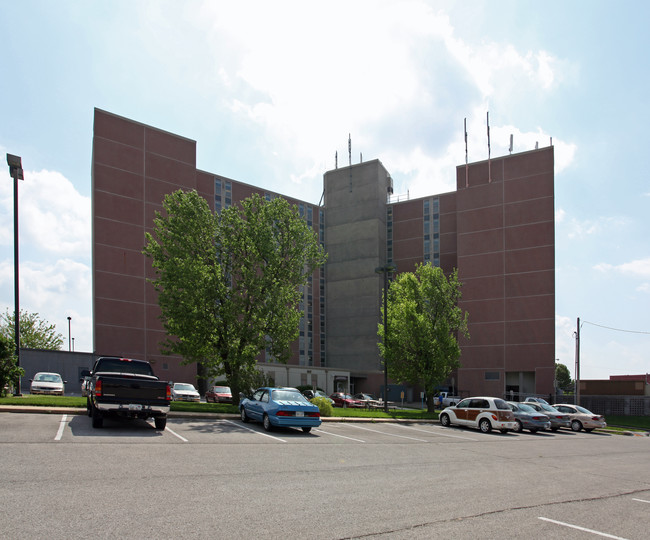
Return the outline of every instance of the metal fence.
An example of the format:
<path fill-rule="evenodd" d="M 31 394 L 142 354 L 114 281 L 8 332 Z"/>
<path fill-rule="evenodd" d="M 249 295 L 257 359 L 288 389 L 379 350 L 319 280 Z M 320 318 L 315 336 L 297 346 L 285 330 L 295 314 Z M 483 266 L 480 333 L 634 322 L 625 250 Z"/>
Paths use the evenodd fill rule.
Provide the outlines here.
<path fill-rule="evenodd" d="M 615 396 L 607 395 L 603 396 L 585 395 L 580 395 L 580 401 L 578 404 L 594 413 L 602 415 L 635 416 L 643 416 L 650 415 L 650 396 Z M 575 395 L 571 394 L 560 394 L 556 395 L 550 394 L 545 395 L 539 394 L 521 394 L 509 392 L 503 395 L 505 400 L 514 401 L 524 401 L 526 397 L 536 397 L 545 399 L 549 404 L 564 403 L 571 404 L 575 404 Z"/>

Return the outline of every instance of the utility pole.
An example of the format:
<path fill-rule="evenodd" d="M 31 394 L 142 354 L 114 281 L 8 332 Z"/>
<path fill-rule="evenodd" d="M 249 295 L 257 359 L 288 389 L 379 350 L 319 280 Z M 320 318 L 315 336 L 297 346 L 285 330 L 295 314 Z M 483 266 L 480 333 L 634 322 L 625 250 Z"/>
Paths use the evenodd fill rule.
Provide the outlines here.
<path fill-rule="evenodd" d="M 575 396 L 576 400 L 575 404 L 578 405 L 580 404 L 580 319 L 578 316 L 577 321 L 577 325 L 575 335 L 576 342 L 575 357 Z"/>

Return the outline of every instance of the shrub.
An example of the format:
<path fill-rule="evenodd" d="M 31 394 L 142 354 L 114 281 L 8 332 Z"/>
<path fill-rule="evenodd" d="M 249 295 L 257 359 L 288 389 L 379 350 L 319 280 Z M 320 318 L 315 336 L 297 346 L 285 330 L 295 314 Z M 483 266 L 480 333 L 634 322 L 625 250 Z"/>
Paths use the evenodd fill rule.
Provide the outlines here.
<path fill-rule="evenodd" d="M 333 409 L 331 404 L 329 400 L 325 398 L 321 397 L 315 397 L 310 400 L 310 402 L 318 406 L 320 413 L 322 417 L 329 417 L 333 416 Z"/>

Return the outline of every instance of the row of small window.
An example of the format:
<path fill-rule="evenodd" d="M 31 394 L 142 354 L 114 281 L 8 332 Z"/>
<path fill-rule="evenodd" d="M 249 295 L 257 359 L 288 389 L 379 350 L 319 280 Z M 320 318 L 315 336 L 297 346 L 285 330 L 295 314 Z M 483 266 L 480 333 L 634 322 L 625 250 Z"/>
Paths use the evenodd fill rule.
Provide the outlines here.
<path fill-rule="evenodd" d="M 438 198 L 434 198 L 432 202 L 432 205 L 430 199 L 425 199 L 423 202 L 423 211 L 425 216 L 429 215 L 430 213 L 430 207 L 433 206 L 433 214 L 434 214 L 436 218 L 438 213 L 439 215 L 439 200 Z"/>
<path fill-rule="evenodd" d="M 386 224 L 387 230 L 387 244 L 386 253 L 387 263 L 393 263 L 393 208 L 390 204 L 387 208 Z"/>
<path fill-rule="evenodd" d="M 215 212 L 220 213 L 222 209 L 232 207 L 232 182 L 223 180 L 215 177 L 214 182 L 215 196 L 214 200 L 215 206 Z"/>

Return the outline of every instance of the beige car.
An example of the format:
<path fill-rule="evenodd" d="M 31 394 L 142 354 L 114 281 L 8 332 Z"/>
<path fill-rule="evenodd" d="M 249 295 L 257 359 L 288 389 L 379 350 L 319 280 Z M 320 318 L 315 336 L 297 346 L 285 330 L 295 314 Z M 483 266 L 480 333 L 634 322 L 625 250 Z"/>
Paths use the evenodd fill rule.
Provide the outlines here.
<path fill-rule="evenodd" d="M 591 432 L 596 428 L 605 428 L 607 425 L 604 417 L 600 415 L 595 414 L 581 406 L 570 404 L 555 404 L 554 407 L 562 413 L 567 414 L 570 418 L 570 426 L 573 431 L 578 432 L 583 429 L 587 432 Z"/>
<path fill-rule="evenodd" d="M 439 415 L 439 420 L 442 426 L 447 427 L 453 424 L 461 426 L 478 428 L 485 433 L 489 433 L 493 429 L 497 429 L 503 433 L 516 430 L 518 426 L 513 412 L 504 400 L 492 397 L 474 397 L 461 400 L 457 405 L 445 408 Z"/>

